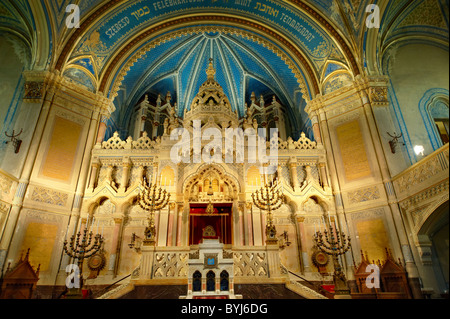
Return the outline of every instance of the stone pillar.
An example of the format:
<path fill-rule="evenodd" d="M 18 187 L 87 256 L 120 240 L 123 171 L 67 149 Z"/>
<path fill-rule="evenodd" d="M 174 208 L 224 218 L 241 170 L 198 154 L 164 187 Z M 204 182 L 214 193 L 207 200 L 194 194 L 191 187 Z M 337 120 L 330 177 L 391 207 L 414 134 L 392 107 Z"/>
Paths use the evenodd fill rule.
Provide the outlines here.
<path fill-rule="evenodd" d="M 326 164 L 323 162 L 319 162 L 321 163 L 318 163 L 319 168 L 320 176 L 322 183 L 322 187 L 325 189 L 329 188 L 328 177 L 326 171 Z"/>
<path fill-rule="evenodd" d="M 95 160 L 99 160 L 94 158 L 94 160 L 92 163 L 91 170 L 90 178 L 89 182 L 88 189 L 92 191 L 95 189 L 97 179 L 100 166 L 100 163 L 96 161 Z"/>
<path fill-rule="evenodd" d="M 181 246 L 182 244 L 182 233 L 183 209 L 183 205 L 179 205 L 177 211 L 177 229 L 176 242 L 176 246 Z"/>
<path fill-rule="evenodd" d="M 167 246 L 172 246 L 173 240 L 173 232 L 174 216 L 174 212 L 176 209 L 176 205 L 175 203 L 171 203 L 169 204 L 168 221 L 167 240 Z"/>
<path fill-rule="evenodd" d="M 160 184 L 159 181 L 160 183 L 160 178 L 158 178 L 158 163 L 153 163 L 153 168 L 152 183 L 155 184 L 155 182 L 158 186 Z"/>
<path fill-rule="evenodd" d="M 247 228 L 248 238 L 247 245 L 252 246 L 254 245 L 253 234 L 253 228 L 252 209 L 252 204 L 251 202 L 247 202 L 246 205 L 246 212 L 247 224 Z"/>
<path fill-rule="evenodd" d="M 263 235 L 261 231 L 262 229 L 262 223 L 261 219 L 262 217 L 260 212 L 255 210 L 253 208 L 251 213 L 253 218 L 252 217 L 253 223 L 253 233 L 254 245 L 257 246 L 262 246 L 263 244 Z"/>
<path fill-rule="evenodd" d="M 22 207 L 23 202 L 29 183 L 32 171 L 39 148 L 55 94 L 56 86 L 53 73 L 48 76 L 46 72 L 25 71 L 24 75 L 26 79 L 25 85 L 24 102 L 40 103 L 43 99 L 42 105 L 29 146 L 28 151 L 16 191 L 5 227 L 0 242 L 0 270 L 3 270 L 12 238 Z M 47 91 L 43 92 L 45 87 L 44 82 L 47 82 Z M 27 88 L 39 88 L 36 90 Z"/>
<path fill-rule="evenodd" d="M 141 248 L 141 252 L 140 273 L 140 277 L 138 278 L 145 280 L 152 279 L 152 272 L 155 249 L 155 245 L 147 245 L 143 244 Z"/>
<path fill-rule="evenodd" d="M 216 289 L 215 293 L 218 294 L 220 293 L 220 273 L 218 277 L 216 274 L 215 281 L 215 291 Z"/>
<path fill-rule="evenodd" d="M 119 191 L 121 192 L 125 192 L 127 188 L 130 174 L 131 167 L 131 163 L 129 158 L 126 158 L 123 163 L 122 165 L 123 169 L 121 183 L 120 181 L 120 186 Z"/>
<path fill-rule="evenodd" d="M 295 191 L 299 189 L 299 184 L 297 172 L 297 162 L 295 158 L 291 158 L 288 165 L 289 165 L 289 168 L 291 177 L 292 185 Z"/>
<path fill-rule="evenodd" d="M 268 274 L 269 278 L 275 279 L 283 277 L 281 271 L 281 265 L 279 253 L 279 247 L 278 243 L 274 244 L 268 245 L 266 247 L 267 256 Z"/>
<path fill-rule="evenodd" d="M 365 88 L 361 88 L 359 91 L 363 105 L 366 120 L 368 125 L 378 162 L 382 178 L 385 188 L 385 193 L 388 200 L 390 210 L 398 236 L 403 257 L 405 262 L 409 283 L 413 294 L 413 298 L 418 299 L 423 299 L 423 295 L 421 290 L 418 270 L 413 258 L 404 223 L 398 204 L 393 185 L 390 178 L 390 174 L 376 124 L 370 100 Z M 377 97 L 377 104 L 388 104 L 387 96 L 383 98 Z M 369 88 L 369 92 L 375 90 L 378 92 L 377 88 Z M 378 101 L 384 100 L 384 102 L 380 102 Z"/>
<path fill-rule="evenodd" d="M 123 222 L 123 218 L 114 218 L 114 229 L 113 229 L 110 254 L 110 258 L 108 268 L 108 274 L 111 275 L 115 275 L 114 271 L 116 268 L 118 260 L 120 249 L 119 241 L 120 237 L 120 234 Z"/>
<path fill-rule="evenodd" d="M 106 122 L 106 117 L 102 116 L 101 123 L 100 121 L 99 126 L 96 140 L 96 144 L 101 144 L 104 140 L 105 135 L 107 127 Z"/>
<path fill-rule="evenodd" d="M 160 246 L 167 246 L 168 225 L 168 217 L 169 213 L 168 212 L 168 208 L 163 208 L 165 209 L 160 210 L 158 214 L 157 223 L 157 234 L 158 232 L 157 241 L 157 245 Z"/>
<path fill-rule="evenodd" d="M 313 115 L 311 119 L 311 122 L 313 130 L 314 138 L 318 145 L 322 145 L 322 137 L 320 131 L 320 127 L 318 121 L 318 117 L 317 115 Z"/>
<path fill-rule="evenodd" d="M 242 247 L 243 246 L 245 245 L 244 226 L 244 203 L 239 203 L 238 209 L 239 219 L 239 243 Z"/>
<path fill-rule="evenodd" d="M 416 244 L 417 250 L 419 254 L 420 260 L 422 264 L 422 268 L 425 276 L 422 276 L 424 289 L 431 290 L 434 292 L 433 297 L 440 298 L 439 289 L 439 285 L 436 278 L 435 271 L 436 268 L 433 265 L 433 258 L 432 243 L 428 235 L 418 235 L 418 241 Z"/>
<path fill-rule="evenodd" d="M 306 249 L 307 245 L 306 240 L 307 240 L 306 235 L 305 224 L 304 226 L 305 217 L 301 216 L 296 219 L 298 224 L 299 234 L 298 239 L 301 244 L 301 251 L 300 251 L 303 264 L 304 267 L 303 272 L 311 272 L 311 270 L 307 251 Z"/>

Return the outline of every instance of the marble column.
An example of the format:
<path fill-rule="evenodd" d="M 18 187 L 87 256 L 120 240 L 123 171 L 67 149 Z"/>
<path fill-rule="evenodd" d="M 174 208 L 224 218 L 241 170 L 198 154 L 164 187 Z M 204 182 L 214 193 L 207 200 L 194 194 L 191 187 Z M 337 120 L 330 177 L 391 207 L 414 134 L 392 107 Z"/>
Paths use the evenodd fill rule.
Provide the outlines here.
<path fill-rule="evenodd" d="M 392 184 L 386 158 L 382 146 L 369 97 L 365 88 L 359 90 L 363 105 L 365 116 L 369 129 L 371 135 L 371 139 L 373 144 L 378 161 L 380 171 L 385 188 L 384 188 L 386 196 L 388 200 L 390 210 L 399 239 L 401 250 L 405 263 L 405 267 L 407 271 L 409 283 L 414 297 L 416 299 L 422 299 L 423 295 L 420 287 L 419 274 L 417 267 L 413 258 L 404 223 L 398 204 L 394 188 Z M 398 248 L 394 247 L 394 251 Z"/>
<path fill-rule="evenodd" d="M 119 241 L 120 235 L 120 231 L 122 227 L 123 222 L 123 218 L 114 218 L 114 227 L 112 235 L 111 247 L 110 254 L 110 258 L 108 268 L 108 274 L 111 275 L 115 275 L 113 271 L 117 268 L 116 265 L 118 260 L 120 248 Z"/>
<path fill-rule="evenodd" d="M 292 185 L 295 191 L 299 190 L 299 184 L 297 172 L 297 164 L 296 159 L 291 159 L 288 165 L 289 165 L 289 168 L 291 177 Z"/>
<path fill-rule="evenodd" d="M 122 174 L 122 178 L 121 178 L 119 191 L 121 192 L 125 192 L 127 188 L 130 174 L 131 166 L 132 165 L 129 159 L 130 158 L 126 158 L 122 165 L 123 169 Z"/>
<path fill-rule="evenodd" d="M 298 239 L 301 244 L 301 256 L 303 263 L 303 272 L 311 272 L 310 263 L 309 264 L 308 254 L 306 249 L 307 245 L 306 238 L 306 231 L 304 223 L 305 219 L 305 217 L 301 216 L 296 218 L 298 226 L 299 232 L 299 234 Z"/>

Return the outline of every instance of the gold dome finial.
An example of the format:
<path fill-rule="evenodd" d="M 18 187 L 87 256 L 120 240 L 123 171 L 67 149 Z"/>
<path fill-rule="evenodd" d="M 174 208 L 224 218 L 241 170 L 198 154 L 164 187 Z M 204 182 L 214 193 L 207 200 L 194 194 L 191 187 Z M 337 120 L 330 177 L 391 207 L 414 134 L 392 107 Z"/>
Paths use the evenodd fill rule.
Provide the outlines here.
<path fill-rule="evenodd" d="M 213 60 L 211 57 L 209 60 L 209 65 L 207 70 L 206 71 L 208 80 L 213 80 L 215 79 L 215 75 L 216 71 L 213 66 Z"/>

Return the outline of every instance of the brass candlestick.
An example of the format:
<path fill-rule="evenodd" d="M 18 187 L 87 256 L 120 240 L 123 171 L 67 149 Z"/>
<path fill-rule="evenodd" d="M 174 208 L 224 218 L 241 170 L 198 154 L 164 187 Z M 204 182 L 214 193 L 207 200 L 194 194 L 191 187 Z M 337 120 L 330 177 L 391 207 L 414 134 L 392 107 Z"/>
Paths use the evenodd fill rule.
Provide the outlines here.
<path fill-rule="evenodd" d="M 70 291 L 70 295 L 76 298 L 81 296 L 81 289 L 83 286 L 83 277 L 82 272 L 83 264 L 84 260 L 92 256 L 99 251 L 104 240 L 101 235 L 97 233 L 94 237 L 94 241 L 92 243 L 93 236 L 93 232 L 91 231 L 88 233 L 89 224 L 86 224 L 84 231 L 79 231 L 76 235 L 72 235 L 70 239 L 70 243 L 68 243 L 67 238 L 64 242 L 63 248 L 65 253 L 70 257 L 78 260 L 79 278 L 80 288 L 75 288 Z"/>
<path fill-rule="evenodd" d="M 283 196 L 280 190 L 276 190 L 277 183 L 270 183 L 273 185 L 269 185 L 264 182 L 264 186 L 251 195 L 255 205 L 262 210 L 267 211 L 266 234 L 266 244 L 277 244 L 278 240 L 276 236 L 276 228 L 273 222 L 272 212 L 279 208 L 283 202 Z"/>
<path fill-rule="evenodd" d="M 321 231 L 317 231 L 314 235 L 314 240 L 317 246 L 320 250 L 326 254 L 331 256 L 333 261 L 334 269 L 333 279 L 335 286 L 335 295 L 349 295 L 350 291 L 348 287 L 346 278 L 338 259 L 339 256 L 345 254 L 351 247 L 351 242 L 349 237 L 335 228 L 333 229 L 330 224 L 327 224 L 325 220 L 325 228 L 324 232 L 325 236 L 325 241 Z"/>
<path fill-rule="evenodd" d="M 148 224 L 144 232 L 145 237 L 144 242 L 143 240 L 144 245 L 154 245 L 156 237 L 156 231 L 154 215 L 154 211 L 162 209 L 167 206 L 170 198 L 170 194 L 166 190 L 162 190 L 162 187 L 157 188 L 157 184 L 148 183 L 149 185 L 146 184 L 146 180 L 144 178 L 144 188 L 141 194 L 138 195 L 138 202 L 141 208 L 147 211 L 149 211 Z"/>

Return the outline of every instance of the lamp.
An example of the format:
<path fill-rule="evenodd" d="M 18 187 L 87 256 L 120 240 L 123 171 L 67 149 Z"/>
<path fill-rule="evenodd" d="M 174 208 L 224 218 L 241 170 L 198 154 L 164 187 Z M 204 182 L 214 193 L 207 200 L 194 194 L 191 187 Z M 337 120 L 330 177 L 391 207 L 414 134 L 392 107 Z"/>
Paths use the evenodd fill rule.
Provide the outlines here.
<path fill-rule="evenodd" d="M 414 147 L 414 151 L 416 154 L 417 155 L 421 154 L 419 155 L 424 156 L 424 147 L 421 145 L 415 145 Z"/>

